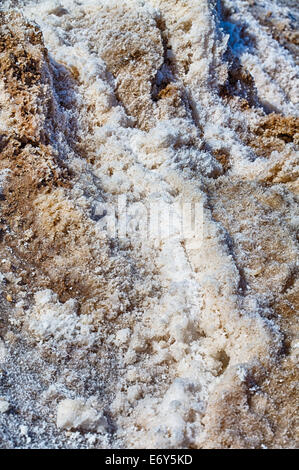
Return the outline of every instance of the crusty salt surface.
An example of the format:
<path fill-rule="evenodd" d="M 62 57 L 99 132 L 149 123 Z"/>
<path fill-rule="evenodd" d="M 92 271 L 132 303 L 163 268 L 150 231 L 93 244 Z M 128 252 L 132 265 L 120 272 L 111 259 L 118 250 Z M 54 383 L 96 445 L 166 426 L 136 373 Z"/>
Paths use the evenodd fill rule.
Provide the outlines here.
<path fill-rule="evenodd" d="M 1 447 L 114 448 L 226 448 L 295 447 L 297 332 L 295 320 L 298 296 L 296 228 L 298 224 L 298 81 L 296 25 L 299 10 L 291 1 L 213 0 L 190 1 L 162 0 L 12 1 L 0 3 L 0 168 L 1 240 L 0 395 L 3 399 L 0 425 Z M 136 237 L 136 227 L 144 222 L 143 208 L 158 203 L 172 212 L 177 232 L 172 236 Z M 183 203 L 202 206 L 201 243 L 196 247 L 179 230 L 181 223 L 179 209 Z M 125 238 L 116 238 L 104 226 L 113 223 L 113 213 L 131 229 Z M 121 202 L 125 196 L 131 210 L 127 215 Z"/>

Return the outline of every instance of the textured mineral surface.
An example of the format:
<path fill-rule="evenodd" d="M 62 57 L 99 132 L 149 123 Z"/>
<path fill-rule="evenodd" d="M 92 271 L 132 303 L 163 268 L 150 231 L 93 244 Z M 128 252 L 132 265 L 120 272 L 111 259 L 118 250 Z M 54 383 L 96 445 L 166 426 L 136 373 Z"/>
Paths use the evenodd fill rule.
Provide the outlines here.
<path fill-rule="evenodd" d="M 35 0 L 13 0 L 0 3 L 0 448 L 295 448 L 298 443 L 296 434 L 298 342 L 296 315 L 299 303 L 298 252 L 299 141 L 298 2 L 290 0 Z M 194 227 L 200 218 L 200 243 L 194 243 L 182 229 L 161 237 L 161 229 L 145 236 L 149 214 L 143 208 L 159 207 L 182 227 L 182 207 L 192 207 Z"/>

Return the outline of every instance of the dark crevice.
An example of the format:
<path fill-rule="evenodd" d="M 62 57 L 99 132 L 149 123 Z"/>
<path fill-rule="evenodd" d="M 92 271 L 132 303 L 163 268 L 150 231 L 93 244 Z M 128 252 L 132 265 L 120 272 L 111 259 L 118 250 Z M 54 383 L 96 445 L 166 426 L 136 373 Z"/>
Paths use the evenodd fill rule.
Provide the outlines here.
<path fill-rule="evenodd" d="M 169 55 L 168 53 L 171 49 L 168 44 L 168 40 L 167 36 L 165 20 L 160 17 L 156 19 L 156 25 L 159 30 L 161 35 L 161 39 L 163 47 L 163 62 L 157 72 L 152 84 L 152 89 L 151 93 L 153 102 L 157 102 L 160 98 L 161 91 L 165 89 L 170 83 L 175 81 L 172 69 L 173 65 L 169 59 Z"/>
<path fill-rule="evenodd" d="M 230 358 L 224 350 L 221 350 L 218 354 L 218 355 L 217 359 L 221 362 L 222 366 L 221 370 L 219 375 L 224 373 L 227 368 L 228 368 L 230 360 Z"/>
<path fill-rule="evenodd" d="M 232 12 L 222 4 L 224 2 L 218 2 L 218 28 L 229 36 L 228 45 L 227 49 L 223 56 L 223 60 L 228 64 L 228 77 L 225 83 L 220 86 L 219 93 L 222 98 L 226 100 L 236 97 L 247 104 L 247 106 L 252 107 L 261 108 L 266 115 L 274 112 L 278 112 L 277 108 L 268 102 L 263 102 L 259 96 L 254 80 L 250 72 L 243 67 L 240 58 L 244 52 L 254 53 L 256 46 L 256 40 L 248 31 L 248 25 L 244 22 L 238 21 L 232 18 Z"/>

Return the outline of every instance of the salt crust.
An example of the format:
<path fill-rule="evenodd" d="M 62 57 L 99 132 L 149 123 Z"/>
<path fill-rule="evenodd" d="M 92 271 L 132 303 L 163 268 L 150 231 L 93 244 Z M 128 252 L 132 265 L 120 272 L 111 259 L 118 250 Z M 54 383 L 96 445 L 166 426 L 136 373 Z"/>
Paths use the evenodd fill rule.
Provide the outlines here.
<path fill-rule="evenodd" d="M 70 185 L 54 185 L 44 176 L 45 191 L 37 184 L 36 192 L 28 188 L 32 214 L 24 232 L 18 221 L 28 216 L 13 211 L 10 221 L 18 244 L 9 243 L 2 274 L 14 287 L 14 306 L 6 317 L 0 359 L 17 347 L 14 336 L 25 342 L 16 364 L 8 358 L 7 369 L 13 380 L 24 357 L 28 363 L 21 376 L 29 391 L 36 390 L 32 375 L 39 360 L 32 352 L 35 347 L 43 361 L 44 378 L 35 373 L 42 393 L 36 402 L 23 402 L 18 387 L 13 398 L 21 408 L 33 442 L 18 441 L 18 446 L 45 446 L 38 433 L 49 437 L 47 445 L 85 447 L 117 446 L 138 447 L 294 447 L 291 411 L 282 394 L 293 395 L 291 366 L 295 349 L 290 347 L 290 356 L 285 356 L 285 335 L 293 345 L 296 331 L 292 316 L 296 306 L 296 204 L 298 160 L 294 136 L 277 151 L 275 137 L 267 137 L 268 158 L 258 156 L 250 142 L 269 111 L 281 116 L 298 116 L 296 68 L 291 52 L 280 45 L 251 12 L 250 2 L 228 0 L 221 5 L 212 0 L 184 2 L 151 0 L 60 2 L 17 2 L 23 16 L 39 25 L 44 38 L 33 46 L 28 35 L 32 28 L 20 15 L 11 20 L 12 33 L 40 65 L 41 75 L 34 88 L 15 89 L 1 77 L 0 94 L 1 134 L 26 140 L 24 151 L 27 175 L 47 175 L 56 170 L 58 183 L 65 177 L 57 162 L 60 158 L 72 173 Z M 160 200 L 174 207 L 186 201 L 205 205 L 202 248 L 190 250 L 184 239 L 138 241 L 134 238 L 115 246 L 91 215 L 104 201 L 117 207 L 117 196 L 126 195 L 132 205 Z M 1 169 L 0 186 L 4 188 L 24 181 L 8 158 Z M 23 267 L 15 274 L 8 267 L 21 258 L 31 267 L 29 254 L 40 261 L 25 277 L 25 288 L 18 281 Z M 6 446 L 12 446 L 17 434 L 14 421 L 4 432 Z M 33 406 L 44 422 L 34 431 L 32 416 Z M 246 21 L 252 42 L 248 43 L 240 22 Z M 242 72 L 235 85 L 233 79 L 234 68 Z M 286 384 L 286 391 L 280 392 L 280 379 Z M 40 149 L 39 157 L 34 157 L 34 146 Z M 29 117 L 22 110 L 30 103 Z M 61 435 L 62 430 L 71 431 L 71 435 Z M 280 402 L 280 415 L 275 411 Z"/>

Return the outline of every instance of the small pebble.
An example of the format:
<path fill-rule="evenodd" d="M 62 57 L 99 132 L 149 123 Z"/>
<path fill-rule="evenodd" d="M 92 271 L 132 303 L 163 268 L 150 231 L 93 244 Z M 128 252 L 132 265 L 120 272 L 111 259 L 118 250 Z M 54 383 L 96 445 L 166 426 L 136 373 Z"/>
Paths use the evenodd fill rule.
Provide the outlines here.
<path fill-rule="evenodd" d="M 4 398 L 0 398 L 0 413 L 4 413 L 8 411 L 10 406 L 8 400 L 7 402 Z"/>

